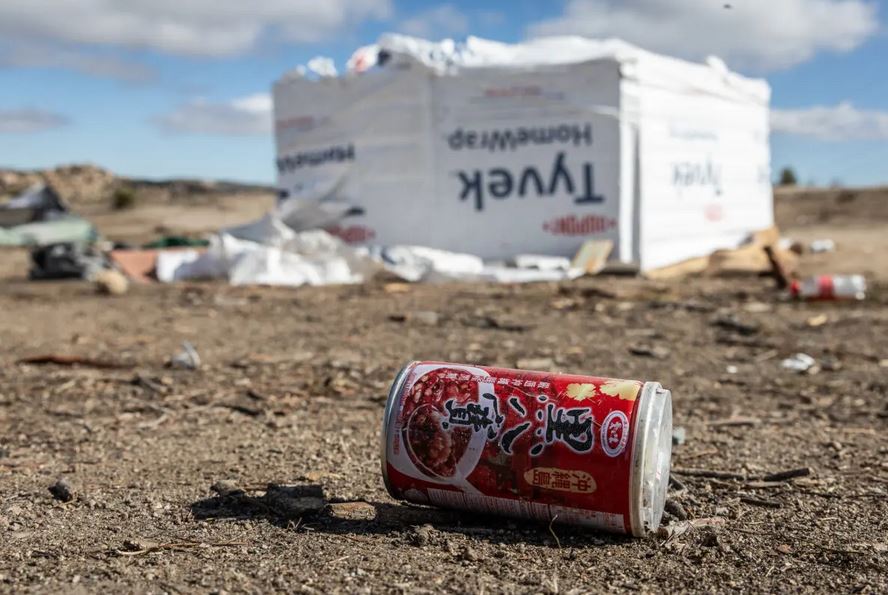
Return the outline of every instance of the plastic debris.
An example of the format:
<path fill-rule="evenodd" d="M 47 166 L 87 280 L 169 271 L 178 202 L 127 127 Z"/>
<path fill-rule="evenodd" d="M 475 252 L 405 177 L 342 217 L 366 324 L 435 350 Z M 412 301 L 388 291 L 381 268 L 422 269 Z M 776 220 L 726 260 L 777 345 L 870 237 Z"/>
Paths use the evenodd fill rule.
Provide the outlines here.
<path fill-rule="evenodd" d="M 815 240 L 810 243 L 809 247 L 810 253 L 819 253 L 834 252 L 836 248 L 835 242 L 831 239 L 818 239 L 820 240 Z"/>
<path fill-rule="evenodd" d="M 682 426 L 678 426 L 673 429 L 672 436 L 672 441 L 673 445 L 681 445 L 685 444 L 686 440 L 686 429 Z"/>
<path fill-rule="evenodd" d="M 170 367 L 186 369 L 196 369 L 200 367 L 201 363 L 200 357 L 194 346 L 189 341 L 183 341 L 182 346 L 182 350 L 171 358 L 169 363 Z"/>
<path fill-rule="evenodd" d="M 827 323 L 830 320 L 826 314 L 820 314 L 808 318 L 806 321 L 806 325 L 809 327 L 819 327 Z"/>
<path fill-rule="evenodd" d="M 809 371 L 816 366 L 816 360 L 811 356 L 804 353 L 797 353 L 783 360 L 781 364 L 783 368 L 795 371 L 800 373 L 804 373 Z"/>
<path fill-rule="evenodd" d="M 571 261 L 565 257 L 541 255 L 524 254 L 515 256 L 514 263 L 517 268 L 553 271 L 567 271 L 571 266 Z"/>

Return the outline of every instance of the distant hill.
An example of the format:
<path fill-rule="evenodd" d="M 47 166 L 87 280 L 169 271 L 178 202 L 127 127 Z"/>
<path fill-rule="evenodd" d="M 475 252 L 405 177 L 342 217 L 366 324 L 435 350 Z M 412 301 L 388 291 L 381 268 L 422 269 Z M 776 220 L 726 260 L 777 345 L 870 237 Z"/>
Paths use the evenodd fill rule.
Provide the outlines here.
<path fill-rule="evenodd" d="M 69 205 L 76 209 L 110 205 L 115 193 L 121 189 L 131 192 L 141 204 L 167 204 L 187 201 L 206 204 L 214 199 L 235 194 L 244 195 L 267 195 L 275 192 L 272 187 L 232 182 L 182 179 L 160 180 L 151 180 L 120 177 L 103 168 L 88 164 L 63 165 L 52 169 L 34 170 L 17 170 L 0 168 L 0 200 L 17 193 L 36 183 L 44 183 L 52 186 Z"/>

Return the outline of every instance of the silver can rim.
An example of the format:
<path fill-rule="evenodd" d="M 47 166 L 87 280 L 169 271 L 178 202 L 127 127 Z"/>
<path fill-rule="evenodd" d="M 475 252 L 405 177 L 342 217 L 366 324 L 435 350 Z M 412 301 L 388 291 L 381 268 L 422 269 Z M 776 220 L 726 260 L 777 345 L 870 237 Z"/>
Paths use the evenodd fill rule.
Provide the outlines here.
<path fill-rule="evenodd" d="M 387 459 L 389 438 L 389 429 L 391 426 L 391 420 L 395 407 L 395 402 L 400 395 L 410 370 L 411 370 L 418 361 L 412 361 L 401 368 L 391 385 L 385 405 L 380 443 L 380 454 L 381 468 L 384 484 L 390 496 L 400 499 L 400 496 L 393 491 L 388 474 L 388 463 Z"/>
<path fill-rule="evenodd" d="M 654 527 L 649 529 L 645 526 L 642 512 L 644 505 L 644 492 L 643 483 L 646 472 L 645 465 L 647 450 L 659 446 L 651 443 L 648 439 L 651 431 L 650 424 L 655 412 L 655 407 L 664 408 L 668 405 L 671 414 L 671 391 L 663 388 L 659 382 L 645 382 L 638 400 L 633 433 L 633 448 L 631 457 L 630 480 L 630 500 L 629 505 L 631 534 L 636 537 L 642 537 L 658 528 Z M 671 432 L 669 436 L 658 436 L 658 440 L 665 440 L 670 452 L 671 460 Z M 668 465 L 665 475 L 661 480 L 666 483 L 667 493 L 671 465 Z"/>

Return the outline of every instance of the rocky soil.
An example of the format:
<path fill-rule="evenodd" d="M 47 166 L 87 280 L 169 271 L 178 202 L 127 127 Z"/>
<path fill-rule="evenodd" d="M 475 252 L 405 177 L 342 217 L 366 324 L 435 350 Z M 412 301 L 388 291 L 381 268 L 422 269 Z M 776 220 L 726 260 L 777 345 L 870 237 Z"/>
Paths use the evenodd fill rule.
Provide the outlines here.
<path fill-rule="evenodd" d="M 101 296 L 87 283 L 28 283 L 13 252 L 1 252 L 0 287 L 0 592 L 192 591 L 435 592 L 579 593 L 608 591 L 885 592 L 888 588 L 888 293 L 884 231 L 888 200 L 832 196 L 782 197 L 777 211 L 786 234 L 796 238 L 833 237 L 839 246 L 833 254 L 802 256 L 807 271 L 855 270 L 867 273 L 872 288 L 865 302 L 792 304 L 766 278 L 690 279 L 657 282 L 621 277 L 599 277 L 561 284 L 401 286 L 384 284 L 305 289 L 231 288 L 216 283 L 137 286 L 124 296 Z M 667 531 L 642 539 L 414 506 L 394 501 L 385 492 L 379 470 L 379 435 L 383 405 L 390 382 L 402 363 L 424 358 L 559 370 L 660 381 L 674 392 L 675 425 L 685 429 L 685 442 L 675 447 Z M 195 346 L 202 364 L 195 370 L 167 366 L 186 340 Z M 51 353 L 88 359 L 80 365 L 25 363 L 24 359 Z M 805 374 L 785 369 L 780 362 L 801 351 L 817 361 Z"/>

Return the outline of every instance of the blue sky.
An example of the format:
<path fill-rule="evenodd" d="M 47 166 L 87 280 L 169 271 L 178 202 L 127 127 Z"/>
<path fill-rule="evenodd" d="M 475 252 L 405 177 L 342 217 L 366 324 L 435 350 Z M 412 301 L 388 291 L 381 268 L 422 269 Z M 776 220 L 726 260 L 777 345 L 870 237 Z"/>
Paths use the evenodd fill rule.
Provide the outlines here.
<path fill-rule="evenodd" d="M 275 180 L 268 94 L 272 82 L 284 72 L 318 55 L 331 56 L 341 68 L 355 47 L 373 42 L 382 32 L 395 31 L 433 38 L 479 36 L 513 43 L 536 35 L 579 34 L 595 37 L 620 37 L 646 48 L 696 60 L 713 53 L 744 74 L 765 77 L 773 87 L 773 169 L 792 164 L 802 181 L 859 185 L 888 183 L 888 7 L 883 0 L 541 0 L 425 2 L 414 0 L 152 0 L 2 0 L 0 16 L 0 167 L 34 168 L 89 161 L 120 174 L 147 177 L 225 178 L 271 183 Z"/>

